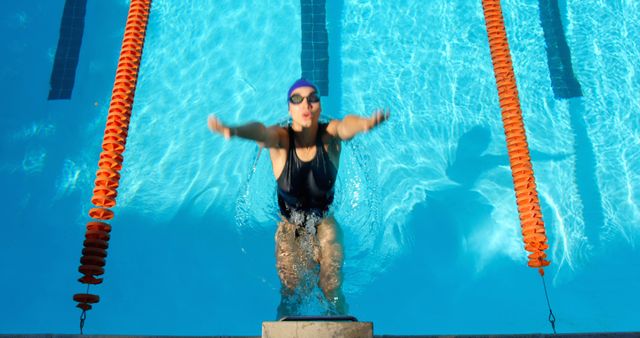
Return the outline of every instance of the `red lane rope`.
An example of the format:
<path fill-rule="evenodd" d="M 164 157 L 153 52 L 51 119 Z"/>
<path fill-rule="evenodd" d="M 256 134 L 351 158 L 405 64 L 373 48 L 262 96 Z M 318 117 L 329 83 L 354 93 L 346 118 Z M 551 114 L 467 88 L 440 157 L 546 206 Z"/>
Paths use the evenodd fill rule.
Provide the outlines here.
<path fill-rule="evenodd" d="M 87 223 L 85 236 L 79 270 L 83 275 L 78 281 L 89 286 L 102 283 L 103 279 L 97 277 L 104 274 L 104 268 L 111 228 L 110 224 L 103 222 L 114 218 L 114 212 L 109 209 L 116 205 L 117 189 L 119 185 L 120 174 L 126 142 L 143 47 L 151 4 L 151 0 L 131 0 L 117 69 L 110 104 L 98 167 L 91 203 L 96 207 L 89 210 L 89 216 L 95 220 Z M 98 295 L 91 294 L 87 292 L 73 295 L 74 301 L 78 302 L 77 307 L 83 310 L 81 321 L 81 335 L 86 311 L 92 308 L 92 304 L 98 303 L 100 299 Z"/>

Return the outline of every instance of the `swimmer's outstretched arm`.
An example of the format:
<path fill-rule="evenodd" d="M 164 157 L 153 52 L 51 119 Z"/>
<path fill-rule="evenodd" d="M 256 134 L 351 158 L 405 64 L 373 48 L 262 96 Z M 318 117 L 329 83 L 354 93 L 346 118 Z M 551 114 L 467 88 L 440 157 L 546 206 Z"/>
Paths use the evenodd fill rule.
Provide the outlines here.
<path fill-rule="evenodd" d="M 376 110 L 369 119 L 354 115 L 347 115 L 343 120 L 333 120 L 331 124 L 327 127 L 328 132 L 333 134 L 342 140 L 349 140 L 358 134 L 363 132 L 367 132 L 373 129 L 385 121 L 390 117 L 390 109 L 385 110 Z"/>
<path fill-rule="evenodd" d="M 242 125 L 231 127 L 224 124 L 214 115 L 210 115 L 208 118 L 208 126 L 210 130 L 223 136 L 228 140 L 232 137 L 238 137 L 255 141 L 262 146 L 269 148 L 274 148 L 281 147 L 283 143 L 283 129 L 277 126 L 265 127 L 262 123 L 256 122 L 252 122 Z M 286 138 L 286 131 L 284 136 Z"/>

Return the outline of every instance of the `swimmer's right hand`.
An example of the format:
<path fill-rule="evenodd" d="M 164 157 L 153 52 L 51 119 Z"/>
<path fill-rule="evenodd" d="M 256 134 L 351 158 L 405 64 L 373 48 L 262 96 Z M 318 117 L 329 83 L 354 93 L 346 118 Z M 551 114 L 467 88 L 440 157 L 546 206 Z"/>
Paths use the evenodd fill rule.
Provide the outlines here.
<path fill-rule="evenodd" d="M 208 126 L 211 131 L 219 134 L 223 135 L 226 140 L 227 138 L 227 140 L 231 138 L 231 129 L 223 124 L 215 115 L 209 115 L 208 120 Z"/>
<path fill-rule="evenodd" d="M 367 121 L 365 125 L 365 131 L 369 131 L 374 128 L 381 124 L 385 121 L 389 119 L 390 115 L 390 110 L 391 109 L 388 108 L 384 109 L 379 109 L 375 111 Z"/>

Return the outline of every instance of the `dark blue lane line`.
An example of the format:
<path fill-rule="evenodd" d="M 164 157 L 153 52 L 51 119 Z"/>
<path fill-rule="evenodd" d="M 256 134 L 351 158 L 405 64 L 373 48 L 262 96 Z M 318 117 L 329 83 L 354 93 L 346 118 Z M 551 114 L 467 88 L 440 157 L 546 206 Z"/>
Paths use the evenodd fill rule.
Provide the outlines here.
<path fill-rule="evenodd" d="M 584 118 L 585 107 L 582 99 L 569 100 L 570 125 L 573 132 L 575 161 L 575 177 L 578 196 L 583 204 L 582 217 L 585 227 L 585 234 L 590 244 L 597 248 L 600 243 L 600 235 L 602 231 L 605 219 L 600 190 L 596 176 L 597 164 L 593 145 L 587 131 L 587 125 Z M 564 32 L 558 0 L 539 0 L 540 17 L 545 39 L 547 56 L 552 88 L 556 99 L 582 98 L 583 94 L 579 83 L 574 74 L 571 60 L 571 56 Z"/>
<path fill-rule="evenodd" d="M 342 69 L 341 44 L 342 16 L 344 4 L 344 0 L 331 0 L 326 3 L 327 28 L 329 35 L 329 57 L 328 78 L 331 84 L 331 96 L 327 97 L 323 102 L 323 114 L 335 118 L 342 118 L 342 99 L 343 95 L 342 88 Z"/>
<path fill-rule="evenodd" d="M 59 39 L 50 79 L 50 89 L 48 97 L 49 100 L 66 99 L 70 99 L 74 85 L 84 27 L 87 0 L 66 0 L 61 22 Z"/>
<path fill-rule="evenodd" d="M 301 28 L 302 33 L 301 40 L 302 49 L 301 54 L 301 59 L 302 77 L 313 82 L 319 89 L 321 96 L 328 96 L 329 92 L 329 85 L 328 81 L 329 67 L 328 33 L 326 26 L 326 0 L 301 0 Z"/>
<path fill-rule="evenodd" d="M 575 76 L 572 67 L 570 50 L 566 41 L 559 8 L 557 0 L 539 0 L 539 5 L 540 17 L 545 39 L 548 64 L 553 92 L 557 99 L 563 99 L 582 96 L 581 86 Z"/>

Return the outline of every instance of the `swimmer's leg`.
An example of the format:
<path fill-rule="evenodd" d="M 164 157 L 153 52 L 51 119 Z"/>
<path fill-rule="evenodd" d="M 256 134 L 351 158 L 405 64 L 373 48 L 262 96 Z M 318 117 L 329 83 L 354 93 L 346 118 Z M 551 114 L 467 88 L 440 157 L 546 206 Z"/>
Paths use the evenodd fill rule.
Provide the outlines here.
<path fill-rule="evenodd" d="M 281 300 L 279 305 L 277 309 L 276 320 L 280 320 L 282 318 L 287 316 L 291 316 L 300 315 L 299 308 L 302 302 L 301 296 L 292 290 L 288 289 L 283 285 L 281 287 Z"/>
<path fill-rule="evenodd" d="M 277 320 L 285 316 L 297 315 L 298 310 L 301 300 L 295 291 L 300 282 L 300 277 L 298 265 L 298 260 L 300 248 L 296 240 L 295 232 L 296 226 L 282 220 L 278 225 L 275 237 L 276 247 L 276 267 L 281 283 L 281 301 L 277 311 Z"/>
<path fill-rule="evenodd" d="M 348 310 L 345 298 L 341 290 L 342 280 L 343 251 L 342 242 L 342 234 L 334 218 L 330 215 L 321 222 L 318 226 L 317 233 L 320 249 L 320 255 L 319 259 L 320 267 L 320 272 L 319 285 L 328 301 L 335 306 L 336 315 L 346 315 Z"/>

